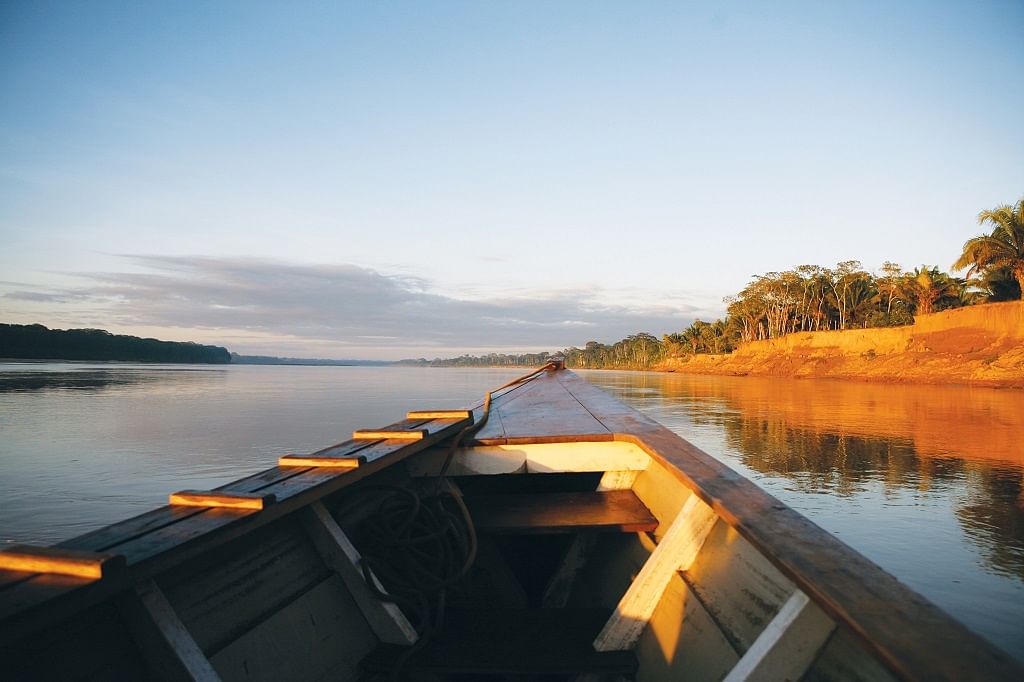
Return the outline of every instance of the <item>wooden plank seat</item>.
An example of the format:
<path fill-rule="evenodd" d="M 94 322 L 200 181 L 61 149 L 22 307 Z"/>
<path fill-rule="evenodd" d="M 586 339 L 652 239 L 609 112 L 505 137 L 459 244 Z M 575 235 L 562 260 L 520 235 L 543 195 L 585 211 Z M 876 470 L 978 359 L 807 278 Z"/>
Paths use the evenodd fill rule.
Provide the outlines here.
<path fill-rule="evenodd" d="M 639 666 L 636 656 L 632 651 L 596 652 L 592 646 L 592 641 L 609 616 L 608 609 L 449 609 L 445 612 L 444 629 L 432 636 L 423 648 L 410 656 L 402 671 L 441 674 L 490 675 L 570 675 L 578 673 L 594 673 L 614 675 L 633 675 Z M 389 672 L 408 647 L 393 645 L 381 645 L 363 660 L 362 667 L 369 672 Z"/>
<path fill-rule="evenodd" d="M 656 530 L 658 521 L 632 490 L 614 490 L 613 491 L 565 492 L 530 494 L 492 494 L 469 497 L 465 500 L 477 529 L 482 532 L 514 534 L 565 533 L 583 530 L 592 530 L 616 532 L 644 532 Z"/>

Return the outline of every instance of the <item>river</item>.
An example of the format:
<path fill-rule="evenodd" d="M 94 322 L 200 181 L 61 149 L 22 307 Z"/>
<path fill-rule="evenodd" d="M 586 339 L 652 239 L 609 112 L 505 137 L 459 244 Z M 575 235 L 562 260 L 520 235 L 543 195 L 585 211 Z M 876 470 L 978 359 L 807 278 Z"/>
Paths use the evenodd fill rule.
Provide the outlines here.
<path fill-rule="evenodd" d="M 587 379 L 661 422 L 818 523 L 981 634 L 1024 661 L 1024 444 L 1024 392 L 961 387 L 901 386 L 838 381 L 621 372 L 583 372 Z M 311 451 L 345 439 L 354 429 L 380 426 L 400 418 L 406 409 L 466 406 L 522 370 L 341 367 L 6 363 L 0 369 L 0 541 L 52 543 L 164 504 L 169 492 L 185 488 L 208 488 L 270 466 L 280 454 Z"/>

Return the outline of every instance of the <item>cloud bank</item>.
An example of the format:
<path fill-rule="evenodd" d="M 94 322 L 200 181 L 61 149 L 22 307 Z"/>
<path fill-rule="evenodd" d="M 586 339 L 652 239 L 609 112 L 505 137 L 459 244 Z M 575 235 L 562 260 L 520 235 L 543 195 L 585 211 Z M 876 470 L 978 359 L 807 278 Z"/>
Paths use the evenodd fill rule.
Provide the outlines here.
<path fill-rule="evenodd" d="M 78 273 L 90 282 L 84 287 L 57 291 L 34 290 L 23 285 L 2 297 L 25 304 L 84 305 L 109 317 L 95 321 L 95 326 L 201 329 L 202 340 L 234 339 L 227 345 L 242 352 L 268 352 L 265 342 L 258 347 L 244 342 L 245 337 L 289 339 L 281 354 L 305 347 L 317 354 L 328 352 L 347 357 L 398 357 L 426 356 L 465 351 L 556 349 L 592 340 L 613 341 L 640 330 L 658 334 L 686 326 L 698 312 L 694 307 L 665 302 L 611 303 L 611 292 L 596 290 L 564 290 L 473 300 L 439 294 L 430 281 L 410 275 L 388 274 L 355 265 L 304 265 L 265 260 L 156 256 L 128 256 L 129 261 L 142 272 Z"/>

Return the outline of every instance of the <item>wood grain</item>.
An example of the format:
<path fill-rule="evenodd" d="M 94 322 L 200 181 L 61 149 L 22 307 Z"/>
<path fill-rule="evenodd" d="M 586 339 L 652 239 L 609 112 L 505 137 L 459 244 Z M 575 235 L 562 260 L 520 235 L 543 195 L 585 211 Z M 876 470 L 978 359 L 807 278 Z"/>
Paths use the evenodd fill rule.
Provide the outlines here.
<path fill-rule="evenodd" d="M 407 419 L 470 419 L 474 416 L 472 410 L 420 410 L 418 411 L 409 411 L 407 414 Z"/>
<path fill-rule="evenodd" d="M 353 432 L 353 440 L 408 440 L 412 441 L 421 440 L 427 436 L 428 432 L 425 428 L 421 430 L 357 430 Z"/>
<path fill-rule="evenodd" d="M 276 501 L 276 496 L 272 493 L 254 493 L 231 491 L 211 491 L 183 490 L 169 495 L 169 504 L 173 506 L 222 508 L 256 510 L 262 510 Z"/>
<path fill-rule="evenodd" d="M 12 545 L 0 551 L 0 569 L 25 573 L 54 574 L 96 579 L 107 577 L 116 572 L 123 573 L 126 566 L 125 557 L 116 554 L 80 551 L 61 548 L 24 545 Z"/>
<path fill-rule="evenodd" d="M 657 527 L 658 521 L 630 489 L 601 492 L 576 492 L 533 494 L 498 494 L 467 497 L 466 502 L 477 529 L 483 532 L 515 534 L 548 533 L 562 533 L 585 529 L 624 532 L 648 532 Z"/>

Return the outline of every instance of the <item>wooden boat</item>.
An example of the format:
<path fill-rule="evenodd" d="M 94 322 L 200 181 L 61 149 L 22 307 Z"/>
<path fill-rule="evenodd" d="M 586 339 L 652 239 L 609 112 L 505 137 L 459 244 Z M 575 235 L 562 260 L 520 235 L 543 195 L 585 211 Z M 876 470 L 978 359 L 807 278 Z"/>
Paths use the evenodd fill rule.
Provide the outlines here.
<path fill-rule="evenodd" d="M 1018 663 L 820 528 L 678 436 L 554 363 L 503 389 L 474 410 L 411 412 L 406 419 L 315 453 L 282 457 L 278 466 L 212 490 L 172 494 L 169 505 L 47 548 L 19 546 L 0 553 L 0 641 L 3 679 L 374 680 L 560 679 L 717 680 L 1021 680 L 1024 674 Z"/>

